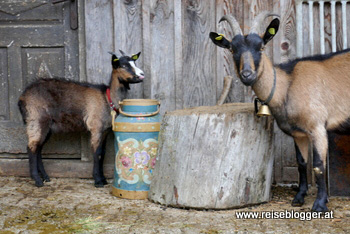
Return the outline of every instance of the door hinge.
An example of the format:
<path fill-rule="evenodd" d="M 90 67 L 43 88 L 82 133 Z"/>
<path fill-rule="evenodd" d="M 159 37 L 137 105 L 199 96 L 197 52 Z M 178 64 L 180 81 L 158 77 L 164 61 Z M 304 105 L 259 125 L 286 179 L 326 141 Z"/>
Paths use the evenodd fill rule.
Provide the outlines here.
<path fill-rule="evenodd" d="M 57 4 L 63 2 L 70 1 L 70 27 L 73 31 L 74 30 L 78 29 L 78 0 L 52 0 L 52 4 Z"/>

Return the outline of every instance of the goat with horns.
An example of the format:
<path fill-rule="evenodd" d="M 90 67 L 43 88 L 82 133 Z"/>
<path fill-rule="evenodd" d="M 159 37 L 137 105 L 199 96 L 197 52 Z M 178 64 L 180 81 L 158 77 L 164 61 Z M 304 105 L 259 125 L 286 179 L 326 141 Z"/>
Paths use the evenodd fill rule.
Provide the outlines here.
<path fill-rule="evenodd" d="M 270 16 L 279 16 L 268 12 L 262 12 L 256 17 L 248 34 L 244 36 L 237 21 L 233 16 L 225 15 L 220 21 L 228 21 L 234 35 L 231 41 L 227 40 L 223 35 L 211 32 L 209 36 L 215 45 L 228 49 L 232 52 L 237 74 L 245 86 L 251 86 L 258 98 L 264 104 L 268 105 L 281 130 L 294 138 L 299 175 L 299 190 L 292 202 L 292 206 L 300 206 L 304 204 L 304 198 L 308 190 L 307 173 L 308 147 L 312 142 L 313 152 L 313 167 L 318 188 L 317 197 L 312 207 L 312 211 L 327 211 L 328 198 L 325 180 L 326 157 L 328 149 L 328 141 L 327 136 L 329 131 L 342 132 L 349 130 L 350 122 L 350 92 L 345 90 L 350 90 L 350 49 L 325 55 L 319 55 L 292 60 L 286 63 L 274 65 L 264 52 L 265 45 L 274 37 L 278 30 L 280 22 L 278 18 L 273 19 L 263 33 L 259 32 L 259 28 L 266 18 Z"/>

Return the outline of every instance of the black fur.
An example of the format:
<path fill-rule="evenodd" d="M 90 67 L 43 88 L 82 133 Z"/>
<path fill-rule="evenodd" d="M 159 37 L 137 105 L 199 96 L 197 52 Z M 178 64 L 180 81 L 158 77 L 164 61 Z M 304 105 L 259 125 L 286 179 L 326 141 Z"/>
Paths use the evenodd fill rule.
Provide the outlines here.
<path fill-rule="evenodd" d="M 291 74 L 298 63 L 302 61 L 323 61 L 328 59 L 334 56 L 345 53 L 350 52 L 350 49 L 346 49 L 341 51 L 330 53 L 322 55 L 318 55 L 310 56 L 302 58 L 291 60 L 285 63 L 279 64 L 276 66 L 283 70 L 288 74 Z"/>
<path fill-rule="evenodd" d="M 325 172 L 325 169 L 319 153 L 315 147 L 313 147 L 313 168 L 317 168 L 319 169 L 321 173 L 316 173 L 315 171 L 316 182 L 318 190 L 316 199 L 313 205 L 312 210 L 313 211 L 319 212 L 323 212 L 328 211 L 326 204 L 328 201 L 327 191 L 326 184 L 324 176 Z"/>
<path fill-rule="evenodd" d="M 328 129 L 326 125 L 326 129 L 330 132 L 335 133 L 341 135 L 350 135 L 350 118 L 348 118 L 345 122 L 341 123 L 337 128 L 333 129 Z"/>
<path fill-rule="evenodd" d="M 302 206 L 304 203 L 304 197 L 306 196 L 308 188 L 307 177 L 307 164 L 304 160 L 298 147 L 295 143 L 296 157 L 298 165 L 299 177 L 299 190 L 292 202 L 292 206 Z"/>
<path fill-rule="evenodd" d="M 270 24 L 267 28 L 263 37 L 263 40 L 265 45 L 275 36 L 278 31 L 280 22 L 278 18 L 275 18 Z M 274 35 L 273 33 L 272 35 L 269 31 L 272 27 L 275 31 Z"/>
<path fill-rule="evenodd" d="M 261 57 L 261 49 L 263 45 L 263 40 L 256 34 L 249 34 L 245 36 L 239 35 L 238 35 L 233 38 L 231 43 L 231 47 L 233 52 L 233 55 L 234 61 L 238 72 L 240 69 L 240 62 L 242 53 L 247 52 L 245 51 L 250 51 L 252 55 L 254 60 L 255 70 L 258 70 L 259 65 Z"/>
<path fill-rule="evenodd" d="M 18 106 L 21 114 L 22 116 L 23 122 L 24 124 L 28 123 L 26 121 L 27 115 L 26 110 L 24 104 L 25 103 L 21 100 L 18 101 Z"/>

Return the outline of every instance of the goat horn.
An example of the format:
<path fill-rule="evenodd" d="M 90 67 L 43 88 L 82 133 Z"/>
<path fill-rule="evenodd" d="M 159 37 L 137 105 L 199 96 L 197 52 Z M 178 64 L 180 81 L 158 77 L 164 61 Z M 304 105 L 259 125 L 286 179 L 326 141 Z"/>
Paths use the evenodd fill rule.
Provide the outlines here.
<path fill-rule="evenodd" d="M 262 11 L 264 12 L 259 13 L 256 17 L 253 22 L 250 30 L 249 33 L 250 34 L 254 33 L 259 34 L 259 28 L 265 19 L 270 16 L 275 16 L 280 18 L 281 17 L 277 14 L 272 13 L 267 11 Z"/>
<path fill-rule="evenodd" d="M 119 50 L 122 55 L 122 56 L 126 56 L 124 52 L 121 50 Z"/>
<path fill-rule="evenodd" d="M 109 51 L 108 53 L 112 55 L 118 56 L 116 54 L 116 53 Z"/>
<path fill-rule="evenodd" d="M 243 35 L 242 32 L 242 31 L 239 24 L 235 18 L 233 16 L 229 15 L 225 15 L 220 19 L 219 23 L 223 21 L 227 21 L 228 22 L 230 26 L 232 31 L 233 31 L 233 38 L 236 35 Z"/>

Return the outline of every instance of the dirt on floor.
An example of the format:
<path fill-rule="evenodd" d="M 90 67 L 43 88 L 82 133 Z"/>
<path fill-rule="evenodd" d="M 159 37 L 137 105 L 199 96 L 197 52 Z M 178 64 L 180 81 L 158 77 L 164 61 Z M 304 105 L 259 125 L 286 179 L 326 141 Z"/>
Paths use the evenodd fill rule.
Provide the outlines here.
<path fill-rule="evenodd" d="M 92 180 L 80 179 L 70 179 L 54 178 L 42 188 L 36 188 L 32 180 L 28 178 L 12 177 L 0 177 L 0 234 L 7 233 L 115 233 L 204 233 L 208 234 L 225 233 L 350 233 L 350 198 L 343 198 L 331 197 L 328 206 L 333 213 L 334 217 L 330 219 L 323 219 L 319 218 L 308 221 L 302 219 L 307 219 L 309 213 L 299 213 L 300 219 L 239 219 L 236 215 L 243 211 L 256 212 L 260 215 L 264 212 L 275 211 L 274 215 L 283 213 L 300 211 L 309 212 L 315 197 L 314 188 L 309 194 L 303 207 L 291 207 L 291 202 L 295 193 L 295 189 L 287 187 L 272 187 L 273 196 L 269 203 L 233 210 L 206 210 L 202 211 L 196 210 L 172 208 L 152 203 L 147 200 L 128 200 L 115 197 L 111 194 L 111 185 L 100 188 L 95 188 Z"/>

